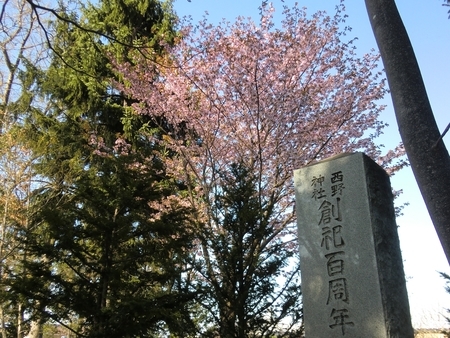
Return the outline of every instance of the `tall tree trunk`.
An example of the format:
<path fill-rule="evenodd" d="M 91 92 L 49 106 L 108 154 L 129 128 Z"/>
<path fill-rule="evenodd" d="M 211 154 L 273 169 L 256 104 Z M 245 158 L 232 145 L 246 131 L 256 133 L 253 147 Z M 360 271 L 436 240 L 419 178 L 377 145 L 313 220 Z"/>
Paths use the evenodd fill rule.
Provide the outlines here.
<path fill-rule="evenodd" d="M 1 334 L 2 338 L 7 338 L 7 334 L 5 324 L 5 317 L 4 312 L 3 305 L 4 304 L 0 305 L 0 312 L 1 330 Z"/>
<path fill-rule="evenodd" d="M 5 263 L 3 262 L 5 261 L 4 254 L 4 248 L 6 228 L 6 217 L 8 210 L 9 195 L 8 197 L 7 195 L 5 202 L 3 218 L 0 228 L 0 277 L 1 279 L 5 279 L 6 277 L 4 273 L 4 269 L 3 268 Z M 5 324 L 4 302 L 0 305 L 0 314 L 1 330 L 2 338 L 6 338 L 7 336 Z"/>
<path fill-rule="evenodd" d="M 365 0 L 367 10 L 372 27 L 382 58 L 386 72 L 400 134 L 415 177 L 433 223 L 448 261 L 450 264 L 450 194 L 448 190 L 450 186 L 450 158 L 444 143 L 440 138 L 440 134 L 429 101 L 417 61 L 410 41 L 396 6 L 394 0 Z"/>
<path fill-rule="evenodd" d="M 23 328 L 24 316 L 24 312 L 23 307 L 21 303 L 18 304 L 17 317 L 17 338 L 22 338 L 23 336 Z"/>

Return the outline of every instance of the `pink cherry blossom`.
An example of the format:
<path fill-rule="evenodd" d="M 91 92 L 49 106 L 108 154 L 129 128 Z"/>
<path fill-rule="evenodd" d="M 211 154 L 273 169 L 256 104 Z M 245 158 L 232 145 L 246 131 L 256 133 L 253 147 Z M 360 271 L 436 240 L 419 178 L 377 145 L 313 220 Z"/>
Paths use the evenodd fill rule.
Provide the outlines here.
<path fill-rule="evenodd" d="M 226 170 L 231 163 L 243 163 L 259 176 L 259 192 L 262 198 L 275 200 L 278 219 L 274 221 L 282 232 L 293 220 L 293 197 L 292 170 L 339 153 L 362 151 L 381 163 L 396 170 L 405 164 L 396 161 L 403 152 L 400 148 L 390 151 L 384 157 L 374 140 L 386 125 L 377 119 L 384 107 L 377 103 L 387 92 L 384 78 L 378 67 L 379 56 L 371 52 L 360 57 L 356 52 L 353 40 L 347 40 L 348 29 L 341 29 L 344 19 L 340 9 L 333 18 L 320 12 L 309 17 L 303 8 L 284 8 L 281 28 L 274 24 L 273 8 L 266 9 L 259 24 L 241 17 L 233 24 L 223 22 L 215 27 L 205 20 L 196 26 L 186 24 L 181 30 L 183 35 L 178 44 L 169 49 L 167 57 L 156 61 L 152 58 L 137 58 L 135 65 L 119 64 L 117 68 L 123 75 L 127 85 L 120 88 L 139 102 L 133 106 L 138 113 L 163 118 L 176 130 L 169 131 L 163 142 L 179 154 L 179 158 L 170 160 L 171 171 L 184 180 L 195 178 L 195 185 L 200 185 L 207 196 L 215 185 L 220 184 L 218 172 Z"/>

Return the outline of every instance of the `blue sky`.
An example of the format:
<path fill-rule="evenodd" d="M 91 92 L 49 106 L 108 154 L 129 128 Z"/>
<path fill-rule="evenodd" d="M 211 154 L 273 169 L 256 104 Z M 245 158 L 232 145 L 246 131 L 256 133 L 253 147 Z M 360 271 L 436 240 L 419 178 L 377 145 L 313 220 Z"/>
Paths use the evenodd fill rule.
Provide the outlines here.
<path fill-rule="evenodd" d="M 442 315 L 445 314 L 445 308 L 450 308 L 450 297 L 444 290 L 444 282 L 437 271 L 450 272 L 448 265 L 411 171 L 408 167 L 391 179 L 395 189 L 403 189 L 404 193 L 398 202 L 411 204 L 404 209 L 404 215 L 397 219 L 411 309 L 414 327 L 435 327 L 447 324 Z M 441 131 L 450 123 L 450 94 L 447 86 L 450 79 L 450 65 L 447 61 L 450 56 L 450 21 L 447 14 L 448 8 L 442 6 L 443 0 L 426 1 L 422 0 L 396 1 L 396 2 L 414 48 L 438 125 Z M 199 21 L 208 11 L 208 20 L 214 24 L 224 18 L 231 22 L 238 16 L 257 18 L 260 1 L 256 0 L 189 0 L 175 0 L 174 7 L 180 17 L 190 15 L 194 22 Z M 356 44 L 359 53 L 363 54 L 377 48 L 371 29 L 364 2 L 345 0 L 347 23 L 352 29 L 348 37 L 358 37 Z M 283 5 L 293 6 L 296 1 L 311 14 L 319 10 L 325 10 L 332 15 L 339 0 L 301 0 L 297 1 L 287 0 L 272 0 L 274 7 L 281 13 Z M 390 97 L 388 95 L 383 103 L 388 106 L 380 119 L 390 124 L 379 142 L 393 148 L 400 140 Z M 443 139 L 448 148 L 450 143 L 450 134 Z"/>

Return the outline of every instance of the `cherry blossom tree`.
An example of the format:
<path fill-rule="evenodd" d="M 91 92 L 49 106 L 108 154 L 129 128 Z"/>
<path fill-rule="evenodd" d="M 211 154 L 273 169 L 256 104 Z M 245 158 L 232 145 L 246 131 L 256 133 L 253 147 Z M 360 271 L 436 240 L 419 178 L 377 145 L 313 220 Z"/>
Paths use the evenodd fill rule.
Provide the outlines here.
<path fill-rule="evenodd" d="M 205 20 L 196 25 L 187 24 L 182 29 L 182 37 L 167 58 L 156 60 L 150 55 L 144 57 L 143 52 L 133 65 L 117 64 L 128 85 L 121 88 L 137 101 L 133 108 L 140 114 L 149 115 L 171 127 L 163 138 L 169 150 L 178 154 L 169 165 L 175 174 L 193 190 L 191 202 L 203 213 L 204 235 L 199 238 L 199 261 L 203 267 L 198 269 L 198 281 L 216 294 L 215 300 L 202 303 L 218 324 L 217 332 L 227 332 L 221 325 L 231 318 L 232 324 L 227 327 L 239 327 L 234 337 L 261 335 L 261 331 L 275 333 L 290 315 L 293 323 L 302 316 L 290 310 L 300 305 L 290 297 L 282 298 L 294 286 L 297 272 L 294 255 L 287 255 L 297 247 L 292 176 L 293 170 L 338 153 L 363 151 L 393 172 L 406 163 L 397 160 L 402 153 L 401 146 L 383 156 L 375 141 L 386 125 L 378 120 L 383 107 L 376 102 L 386 94 L 385 81 L 378 67 L 379 56 L 371 53 L 358 57 L 353 41 L 346 37 L 344 8 L 341 4 L 333 18 L 320 11 L 310 17 L 300 7 L 284 8 L 281 27 L 275 26 L 274 7 L 263 7 L 259 24 L 241 17 L 233 24 L 224 21 L 215 27 Z M 230 189 L 230 185 L 237 187 L 242 183 L 251 183 L 251 194 L 245 201 L 258 202 L 249 209 L 260 210 L 252 221 L 242 223 L 232 229 L 226 226 L 231 212 L 239 216 L 245 203 L 239 200 L 239 189 Z M 258 289 L 256 283 L 245 290 L 243 283 L 257 278 L 263 271 L 272 277 L 272 286 Z M 291 264 L 275 264 L 272 272 L 264 262 L 273 248 Z M 237 303 L 250 317 L 259 315 L 259 332 L 238 314 Z M 246 242 L 247 251 L 240 251 L 241 259 L 236 259 L 233 264 L 224 264 L 224 259 L 232 260 L 230 254 L 240 243 Z M 240 268 L 241 281 L 231 277 Z M 239 303 L 235 295 L 248 299 Z M 241 230 L 241 237 L 232 237 Z M 245 174 L 235 168 L 244 168 Z"/>

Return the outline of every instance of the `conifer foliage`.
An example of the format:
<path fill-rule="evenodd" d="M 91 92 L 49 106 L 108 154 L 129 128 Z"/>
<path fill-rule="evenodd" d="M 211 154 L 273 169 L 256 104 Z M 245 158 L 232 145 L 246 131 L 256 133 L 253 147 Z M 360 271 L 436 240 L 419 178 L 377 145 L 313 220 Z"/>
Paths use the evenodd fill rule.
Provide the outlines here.
<path fill-rule="evenodd" d="M 257 190 L 258 178 L 242 164 L 231 164 L 226 172 L 219 173 L 221 184 L 216 184 L 209 211 L 208 225 L 200 235 L 202 257 L 198 259 L 200 264 L 197 270 L 204 297 L 200 299 L 202 306 L 208 310 L 207 320 L 203 323 L 206 328 L 205 336 L 236 337 L 250 337 L 273 336 L 281 333 L 299 336 L 302 331 L 302 312 L 299 269 L 294 252 L 286 242 L 287 238 L 280 237 L 274 218 L 275 201 L 264 200 Z"/>
<path fill-rule="evenodd" d="M 35 84 L 34 98 L 20 127 L 23 131 L 22 144 L 33 152 L 33 174 L 36 181 L 30 198 L 29 225 L 21 234 L 21 249 L 24 254 L 23 269 L 9 271 L 8 287 L 13 298 L 24 300 L 29 318 L 41 326 L 45 323 L 62 326 L 78 337 L 147 337 L 169 332 L 189 332 L 190 320 L 185 307 L 193 297 L 182 277 L 193 241 L 192 209 L 181 200 L 185 189 L 180 181 L 167 172 L 164 160 L 170 157 L 161 144 L 150 141 L 162 135 L 152 118 L 136 116 L 127 106 L 127 98 L 113 86 L 113 80 L 118 78 L 110 66 L 108 55 L 124 59 L 144 45 L 158 53 L 163 53 L 163 47 L 158 45 L 160 39 L 169 44 L 173 36 L 171 11 L 157 1 L 105 1 L 94 7 L 88 7 L 80 13 L 63 13 L 68 20 L 54 22 L 55 38 L 51 41 L 52 57 L 50 67 L 32 73 L 33 64 L 27 69 Z"/>

